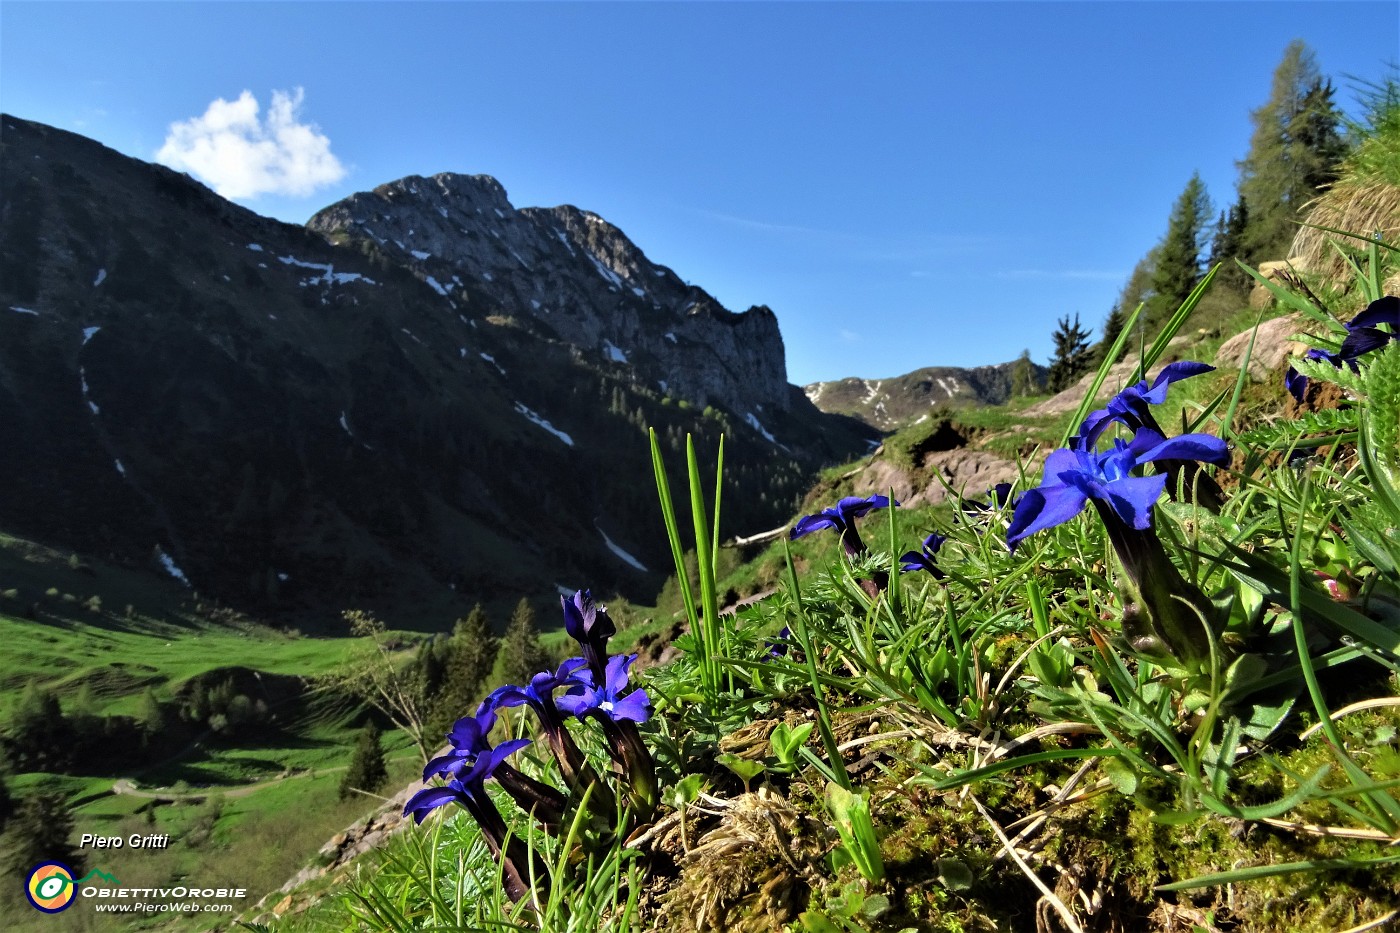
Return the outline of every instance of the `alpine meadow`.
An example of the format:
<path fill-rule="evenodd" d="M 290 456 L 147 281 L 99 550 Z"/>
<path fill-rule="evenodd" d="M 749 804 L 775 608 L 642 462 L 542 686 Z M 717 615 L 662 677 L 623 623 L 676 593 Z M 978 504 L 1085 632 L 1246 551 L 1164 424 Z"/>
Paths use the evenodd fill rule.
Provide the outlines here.
<path fill-rule="evenodd" d="M 1329 74 L 1304 38 L 1271 45 L 1247 113 L 1168 127 L 1142 147 L 1142 176 L 1173 166 L 1144 230 L 1076 225 L 1049 239 L 1021 232 L 870 236 L 847 213 L 893 170 L 827 155 L 824 148 L 926 119 L 878 95 L 923 79 L 899 54 L 861 56 L 862 78 L 842 70 L 862 24 L 1048 15 L 1053 4 L 533 5 L 462 5 L 284 5 L 66 5 L 76 14 L 130 18 L 113 50 L 162 41 L 199 76 L 256 56 L 290 63 L 290 24 L 381 23 L 313 66 L 355 87 L 353 136 L 321 88 L 207 101 L 203 84 L 160 111 L 164 145 L 99 133 L 130 113 L 58 120 L 63 89 L 7 41 L 0 183 L 0 927 L 7 931 L 250 931 L 254 933 L 993 933 L 1311 933 L 1400 929 L 1400 76 L 1393 62 Z M 506 151 L 555 95 L 615 136 L 614 144 L 548 127 L 554 158 L 475 171 L 375 122 L 431 105 L 436 132 Z M 835 121 L 791 156 L 784 124 L 727 125 L 740 68 L 787 113 Z M 947 118 L 937 130 L 978 182 L 941 176 L 938 188 L 978 187 L 987 226 L 999 225 L 982 124 Z M 730 23 L 782 23 L 821 67 L 784 84 Z M 1231 5 L 1064 5 L 1082 23 L 1233 15 Z M 642 208 L 597 192 L 652 190 L 637 166 L 684 156 L 695 175 Z M 437 43 L 514 69 L 470 88 L 443 81 Z M 1129 240 L 1124 262 L 1060 266 L 1060 240 Z M 588 157 L 598 206 L 533 205 Z M 1087 141 L 1073 196 L 1142 214 L 1095 173 Z M 812 212 L 757 209 L 782 174 L 801 175 Z M 4 9 L 6 31 L 39 39 L 50 11 L 18 1 Z M 974 264 L 993 252 L 1001 266 L 966 293 L 939 261 Z M 1016 158 L 1052 198 L 1038 162 L 1055 144 L 1027 129 Z M 751 216 L 700 205 L 713 180 L 756 205 Z M 412 154 L 415 171 L 371 179 L 379 146 Z M 1334 4 L 1345 12 L 1400 30 L 1389 4 Z M 1115 291 L 1097 307 L 1059 296 L 1107 281 Z M 1208 161 L 1224 145 L 1235 186 L 1226 192 Z M 85 82 L 94 102 L 141 75 Z M 638 69 L 636 85 L 618 85 L 609 49 Z M 905 179 L 909 214 L 938 211 Z M 666 30 L 629 43 L 613 21 Z M 1278 5 L 1279 16 L 1325 16 L 1324 5 Z M 1034 60 L 1052 83 L 1070 51 Z M 986 109 L 986 128 L 1032 116 Z M 381 52 L 382 89 L 360 79 Z"/>

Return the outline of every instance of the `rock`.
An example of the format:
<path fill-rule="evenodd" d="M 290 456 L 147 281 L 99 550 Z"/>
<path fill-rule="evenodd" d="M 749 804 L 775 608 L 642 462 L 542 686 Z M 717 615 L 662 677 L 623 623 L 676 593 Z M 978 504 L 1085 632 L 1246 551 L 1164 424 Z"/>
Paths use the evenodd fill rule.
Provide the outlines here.
<path fill-rule="evenodd" d="M 1305 345 L 1290 338 L 1302 330 L 1304 322 L 1301 315 L 1289 315 L 1260 323 L 1249 362 L 1250 377 L 1255 381 L 1265 381 L 1278 375 L 1290 357 L 1301 354 L 1307 350 Z M 1246 331 L 1232 337 L 1221 346 L 1213 363 L 1218 367 L 1238 368 L 1249 348 L 1253 331 Z"/>
<path fill-rule="evenodd" d="M 1095 377 L 1093 372 L 1083 377 L 1080 381 L 1059 393 L 1026 409 L 1025 414 L 1032 417 L 1053 416 L 1076 410 L 1086 395 Z M 1101 389 L 1101 397 L 1105 398 L 1124 386 L 1134 373 L 1137 365 L 1135 361 L 1124 360 L 1113 366 Z"/>
<path fill-rule="evenodd" d="M 862 470 L 853 483 L 855 495 L 886 494 L 893 488 L 895 498 L 907 507 L 937 504 L 948 499 L 948 487 L 961 497 L 980 498 L 985 491 L 999 482 L 1010 482 L 1020 477 L 1016 464 L 986 451 L 959 448 L 928 453 L 924 457 L 918 480 L 900 467 L 885 460 L 877 460 Z M 934 473 L 942 477 L 942 481 L 928 474 Z"/>
<path fill-rule="evenodd" d="M 929 455 L 925 460 L 926 468 L 936 469 L 951 488 L 963 498 L 981 499 L 985 491 L 1002 482 L 1012 482 L 1019 478 L 1020 472 L 1015 463 L 986 451 L 959 449 Z M 913 499 L 919 503 L 937 504 L 947 499 L 948 491 L 942 483 L 932 482 Z"/>
<path fill-rule="evenodd" d="M 289 910 L 293 902 L 292 894 L 288 894 L 272 908 L 272 913 L 279 918 Z"/>
<path fill-rule="evenodd" d="M 306 226 L 327 236 L 369 240 L 448 297 L 483 293 L 530 321 L 541 332 L 576 345 L 584 356 L 631 365 L 646 382 L 699 407 L 718 401 L 741 418 L 764 409 L 787 411 L 790 405 L 783 344 L 774 313 L 764 305 L 734 314 L 703 290 L 687 283 L 670 269 L 653 263 L 623 232 L 594 213 L 569 206 L 515 209 L 500 182 L 490 176 L 445 173 L 430 177 L 412 176 L 351 196 L 316 213 Z"/>

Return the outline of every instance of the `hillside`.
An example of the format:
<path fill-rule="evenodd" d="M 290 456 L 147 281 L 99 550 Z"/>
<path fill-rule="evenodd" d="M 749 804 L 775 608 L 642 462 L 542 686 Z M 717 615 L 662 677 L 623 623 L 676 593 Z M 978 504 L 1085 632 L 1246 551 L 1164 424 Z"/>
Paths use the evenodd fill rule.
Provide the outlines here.
<path fill-rule="evenodd" d="M 439 618 L 497 592 L 585 585 L 648 597 L 658 589 L 670 559 L 656 522 L 645 430 L 653 425 L 673 452 L 690 432 L 705 451 L 727 434 L 729 534 L 767 527 L 786 517 L 817 468 L 866 448 L 869 428 L 816 410 L 786 379 L 776 318 L 766 307 L 735 314 L 648 259 L 615 228 L 575 208 L 515 212 L 498 183 L 481 175 L 407 179 L 326 209 L 308 229 L 259 217 L 169 169 L 128 158 L 79 136 L 6 115 L 0 149 L 4 210 L 0 220 L 0 424 L 25 443 L 0 447 L 0 529 L 34 541 L 168 573 L 192 588 L 249 611 L 325 617 L 351 604 L 386 607 L 392 621 L 413 623 L 418 610 L 444 602 Z M 378 236 L 344 233 L 334 222 L 387 202 L 375 212 Z M 528 267 L 537 292 L 502 268 L 498 241 Z"/>

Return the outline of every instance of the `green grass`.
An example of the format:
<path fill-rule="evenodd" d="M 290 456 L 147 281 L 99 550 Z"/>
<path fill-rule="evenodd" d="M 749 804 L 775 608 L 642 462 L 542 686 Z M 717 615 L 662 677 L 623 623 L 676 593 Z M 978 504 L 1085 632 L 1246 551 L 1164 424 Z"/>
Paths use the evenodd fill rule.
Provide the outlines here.
<path fill-rule="evenodd" d="M 747 561 L 716 568 L 718 593 L 776 589 L 771 597 L 719 623 L 703 648 L 691 637 L 678 660 L 640 677 L 656 708 L 644 731 L 662 781 L 662 819 L 632 852 L 548 837 L 502 792 L 493 799 L 512 827 L 552 861 L 537 913 L 509 905 L 471 816 L 452 807 L 396 840 L 308 912 L 279 926 L 286 931 L 524 928 L 548 930 L 693 930 L 702 912 L 710 929 L 834 931 L 1031 929 L 1046 910 L 1084 928 L 1167 929 L 1169 915 L 1207 931 L 1335 930 L 1400 916 L 1394 846 L 1400 821 L 1400 593 L 1394 581 L 1400 511 L 1393 455 L 1338 446 L 1291 467 L 1286 431 L 1278 447 L 1214 472 L 1227 490 L 1219 510 L 1162 497 L 1152 506 L 1152 540 L 1181 582 L 1162 594 L 1127 573 L 1150 549 L 1106 524 L 1093 509 L 1028 537 L 1013 555 L 1004 545 L 1011 509 L 954 519 L 948 508 L 881 511 L 858 520 L 868 552 L 848 562 L 831 531 L 769 546 Z M 1186 420 L 1222 437 L 1281 417 L 1280 386 L 1247 387 L 1233 408 L 1234 373 L 1220 371 L 1175 386 L 1154 414 L 1170 435 Z M 1352 434 L 1398 409 L 1367 362 L 1359 379 Z M 936 559 L 946 577 L 898 573 L 896 556 L 934 529 L 948 537 Z M 678 596 L 627 611 L 647 619 L 616 638 L 613 649 L 680 616 Z M 960 428 L 990 436 L 1016 425 L 1018 410 L 957 412 Z M 1190 629 L 1151 628 L 1184 604 L 1210 632 L 1208 652 L 1188 651 Z M 831 470 L 808 501 L 812 512 L 850 490 L 847 469 Z M 886 439 L 887 456 L 917 449 L 935 427 L 924 424 Z M 601 772 L 609 772 L 607 747 L 586 722 L 574 729 Z M 515 760 L 542 780 L 556 781 L 542 742 Z M 1023 433 L 1045 449 L 1071 424 L 1050 418 Z M 796 633 L 783 656 L 771 655 L 766 637 L 786 624 Z M 718 661 L 725 677 L 703 691 L 699 657 Z M 1023 832 L 1016 859 L 997 840 Z M 796 749 L 785 744 L 799 725 L 806 739 Z M 859 799 L 828 790 L 849 783 Z"/>

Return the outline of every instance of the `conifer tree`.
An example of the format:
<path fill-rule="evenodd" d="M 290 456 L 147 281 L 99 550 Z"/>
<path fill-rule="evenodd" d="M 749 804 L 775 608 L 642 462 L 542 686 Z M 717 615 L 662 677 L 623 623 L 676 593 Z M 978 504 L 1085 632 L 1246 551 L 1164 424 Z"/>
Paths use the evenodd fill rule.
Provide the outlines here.
<path fill-rule="evenodd" d="M 373 719 L 369 719 L 359 734 L 352 760 L 339 785 L 339 796 L 343 801 L 357 790 L 373 792 L 380 788 L 388 778 L 381 741 L 381 731 Z"/>
<path fill-rule="evenodd" d="M 513 612 L 508 626 L 500 645 L 501 672 L 505 682 L 520 685 L 528 684 L 531 677 L 549 664 L 551 659 L 539 641 L 536 629 L 533 610 L 526 599 L 522 598 Z"/>
<path fill-rule="evenodd" d="M 1071 325 L 1068 315 L 1059 321 L 1057 328 L 1052 335 L 1055 350 L 1051 362 L 1049 375 L 1050 391 L 1059 393 L 1071 385 L 1093 365 L 1089 339 L 1090 332 L 1081 328 L 1077 313 Z"/>
<path fill-rule="evenodd" d="M 434 698 L 432 727 L 439 732 L 445 732 L 457 719 L 472 713 L 481 696 L 485 682 L 493 669 L 500 646 L 500 639 L 494 633 L 482 607 L 478 602 L 465 618 L 458 620 L 447 646 L 441 687 Z"/>
<path fill-rule="evenodd" d="M 63 794 L 55 793 L 36 793 L 22 798 L 13 817 L 7 824 L 5 874 L 22 882 L 36 864 L 46 861 L 58 861 L 69 867 L 77 878 L 81 876 L 83 869 L 83 854 L 72 842 L 74 823 Z"/>
<path fill-rule="evenodd" d="M 1228 211 L 1222 211 L 1215 226 L 1207 266 L 1222 265 L 1216 281 L 1222 287 L 1229 287 L 1240 290 L 1249 284 L 1249 277 L 1233 262 L 1237 258 L 1243 258 L 1244 246 L 1244 232 L 1248 222 L 1248 206 L 1241 194 Z"/>
<path fill-rule="evenodd" d="M 1145 312 L 1147 326 L 1152 329 L 1164 322 L 1185 300 L 1202 277 L 1201 257 L 1209 231 L 1210 218 L 1213 212 L 1205 187 L 1198 174 L 1194 174 L 1174 205 L 1169 219 L 1167 231 L 1158 249 L 1152 276 L 1152 294 Z"/>
<path fill-rule="evenodd" d="M 166 730 L 168 722 L 165 710 L 158 697 L 152 688 L 147 688 L 141 698 L 139 710 L 137 717 L 148 735 L 158 735 Z"/>
<path fill-rule="evenodd" d="M 1011 372 L 1011 397 L 1022 397 L 1034 394 L 1037 388 L 1034 368 L 1029 349 L 1025 349 L 1014 363 Z"/>
<path fill-rule="evenodd" d="M 1101 338 L 1094 347 L 1093 358 L 1095 366 L 1103 361 L 1112 345 L 1118 338 L 1126 322 L 1126 315 L 1123 311 L 1121 304 L 1115 302 L 1101 328 Z"/>
<path fill-rule="evenodd" d="M 1239 193 L 1248 204 L 1248 224 L 1244 232 L 1245 261 L 1252 263 L 1285 258 L 1304 206 L 1335 178 L 1336 167 L 1347 150 L 1339 130 L 1342 118 L 1333 101 L 1333 87 L 1320 77 L 1313 52 L 1300 40 L 1291 41 L 1274 73 L 1269 101 L 1251 114 L 1254 127 L 1248 154 L 1240 163 Z"/>

